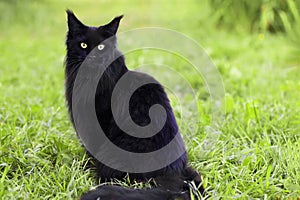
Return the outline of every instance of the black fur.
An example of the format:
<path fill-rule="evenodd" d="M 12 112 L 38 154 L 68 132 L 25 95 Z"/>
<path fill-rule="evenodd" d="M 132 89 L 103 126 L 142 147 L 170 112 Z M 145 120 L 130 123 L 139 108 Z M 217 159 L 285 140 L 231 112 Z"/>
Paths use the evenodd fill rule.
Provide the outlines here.
<path fill-rule="evenodd" d="M 181 175 L 165 176 L 160 176 L 155 179 L 156 184 L 156 188 L 146 189 L 129 189 L 114 185 L 106 185 L 100 186 L 94 190 L 92 190 L 82 196 L 80 200 L 90 200 L 94 199 L 107 200 L 191 200 L 190 195 L 190 191 L 191 189 L 188 184 L 193 180 L 196 185 L 201 183 L 201 178 L 197 172 L 188 166 Z M 195 199 L 203 197 L 204 198 L 205 190 L 200 186 L 198 195 Z"/>
<path fill-rule="evenodd" d="M 148 84 L 143 86 L 136 90 L 130 100 L 129 108 L 132 120 L 140 126 L 144 126 L 150 123 L 150 119 L 148 115 L 150 107 L 154 104 L 160 104 L 165 108 L 167 115 L 166 123 L 160 132 L 151 138 L 137 138 L 127 134 L 118 128 L 113 118 L 111 108 L 111 97 L 114 86 L 118 81 L 122 75 L 129 71 L 126 66 L 124 58 L 122 55 L 112 63 L 107 69 L 99 82 L 95 98 L 95 107 L 98 120 L 107 137 L 116 145 L 128 151 L 142 153 L 154 151 L 168 144 L 174 137 L 178 131 L 178 127 L 168 98 L 163 88 L 160 84 Z M 68 30 L 66 43 L 67 49 L 65 77 L 66 75 L 66 97 L 68 108 L 73 125 L 72 106 L 72 94 L 73 86 L 76 76 L 78 70 L 83 61 L 91 50 L 106 39 L 110 37 L 115 37 L 122 16 L 116 17 L 108 24 L 98 27 L 90 27 L 85 25 L 76 18 L 72 11 L 67 10 L 68 20 Z M 140 174 L 129 174 L 130 179 L 146 180 L 160 176 L 177 176 L 186 172 L 187 166 L 187 153 L 165 168 L 152 172 Z M 126 173 L 110 168 L 95 160 L 98 176 L 103 180 L 108 180 L 114 178 L 120 179 L 125 177 Z M 83 49 L 80 45 L 82 41 L 87 44 L 87 48 Z M 118 191 L 123 189 L 113 187 L 110 189 Z M 98 192 L 106 190 L 101 187 Z M 161 189 L 156 189 L 158 195 Z"/>

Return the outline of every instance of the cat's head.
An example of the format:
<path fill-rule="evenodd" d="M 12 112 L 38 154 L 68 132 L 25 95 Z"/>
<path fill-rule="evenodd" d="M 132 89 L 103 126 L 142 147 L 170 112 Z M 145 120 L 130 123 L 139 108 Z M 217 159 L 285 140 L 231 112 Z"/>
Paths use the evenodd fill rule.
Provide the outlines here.
<path fill-rule="evenodd" d="M 69 57 L 75 58 L 80 60 L 84 60 L 91 50 L 92 50 L 98 45 L 105 40 L 109 38 L 114 37 L 118 29 L 119 23 L 123 16 L 123 15 L 116 17 L 109 23 L 98 27 L 91 27 L 83 24 L 74 14 L 71 10 L 67 10 L 68 25 L 67 42 L 66 40 L 67 49 L 67 53 Z"/>

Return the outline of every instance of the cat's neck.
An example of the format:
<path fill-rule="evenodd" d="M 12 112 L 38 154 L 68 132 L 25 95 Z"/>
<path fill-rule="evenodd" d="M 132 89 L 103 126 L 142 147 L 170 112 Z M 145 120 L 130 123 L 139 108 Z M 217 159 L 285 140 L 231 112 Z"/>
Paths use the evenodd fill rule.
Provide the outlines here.
<path fill-rule="evenodd" d="M 97 90 L 97 94 L 99 95 L 107 93 L 107 94 L 111 93 L 115 85 L 122 75 L 126 73 L 128 70 L 125 64 L 124 56 L 120 56 L 110 65 L 103 75 L 99 82 Z M 70 111 L 72 123 L 73 122 L 72 109 L 72 96 L 74 83 L 77 75 L 77 73 L 82 62 L 78 62 L 76 63 L 71 60 L 67 55 L 66 62 L 66 67 L 65 72 L 66 80 L 65 84 L 66 90 L 66 94 L 65 92 L 69 113 Z"/>
<path fill-rule="evenodd" d="M 101 78 L 99 82 L 99 89 L 104 92 L 108 90 L 111 91 L 120 78 L 128 71 L 128 68 L 126 67 L 125 60 L 123 56 L 120 56 L 106 69 Z"/>
<path fill-rule="evenodd" d="M 115 84 L 123 74 L 125 74 L 128 70 L 126 66 L 124 56 L 123 58 L 123 55 L 115 59 L 105 71 L 102 76 L 99 82 L 101 89 L 101 91 L 104 91 L 111 90 Z M 77 74 L 78 71 L 82 62 L 75 62 L 70 58 L 72 57 L 67 56 L 66 61 L 66 67 L 65 71 L 66 81 L 66 89 L 71 93 L 72 93 L 73 85 L 75 81 Z"/>

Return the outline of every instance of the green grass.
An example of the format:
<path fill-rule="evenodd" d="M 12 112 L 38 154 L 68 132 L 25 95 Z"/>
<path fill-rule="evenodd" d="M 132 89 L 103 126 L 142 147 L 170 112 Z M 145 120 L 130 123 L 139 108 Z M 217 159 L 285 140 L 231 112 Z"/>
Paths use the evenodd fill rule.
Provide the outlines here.
<path fill-rule="evenodd" d="M 259 34 L 242 31 L 237 32 L 219 29 L 211 23 L 210 10 L 205 2 L 201 6 L 192 0 L 183 2 L 178 0 L 173 3 L 152 1 L 147 2 L 118 0 L 113 2 L 103 1 L 33 1 L 29 3 L 24 0 L 17 3 L 0 1 L 0 103 L 0 199 L 67 199 L 78 198 L 81 194 L 97 184 L 93 173 L 85 167 L 87 158 L 69 121 L 64 100 L 64 70 L 63 66 L 65 51 L 64 41 L 67 28 L 64 9 L 72 8 L 85 23 L 96 25 L 103 24 L 118 14 L 125 14 L 119 31 L 141 27 L 156 26 L 174 29 L 191 37 L 204 47 L 221 73 L 226 92 L 226 107 L 225 120 L 217 130 L 221 133 L 214 144 L 204 149 L 206 135 L 211 126 L 209 95 L 201 79 L 191 71 L 187 75 L 192 86 L 198 93 L 198 118 L 192 117 L 187 119 L 189 123 L 181 123 L 180 114 L 182 109 L 195 113 L 190 107 L 189 99 L 183 101 L 180 108 L 178 99 L 172 98 L 175 112 L 188 149 L 191 164 L 204 175 L 204 183 L 213 199 L 273 199 L 282 198 L 297 199 L 300 195 L 300 115 L 300 78 L 299 59 L 291 59 L 293 49 L 285 35 Z M 168 65 L 177 67 L 179 73 L 185 74 L 184 67 L 186 63 L 163 53 L 155 52 L 151 54 L 137 52 L 128 56 L 127 61 L 130 68 L 135 68 L 136 60 L 165 59 Z M 190 127 L 197 122 L 198 132 L 192 132 Z M 152 75 L 160 74 L 159 70 L 154 70 Z"/>

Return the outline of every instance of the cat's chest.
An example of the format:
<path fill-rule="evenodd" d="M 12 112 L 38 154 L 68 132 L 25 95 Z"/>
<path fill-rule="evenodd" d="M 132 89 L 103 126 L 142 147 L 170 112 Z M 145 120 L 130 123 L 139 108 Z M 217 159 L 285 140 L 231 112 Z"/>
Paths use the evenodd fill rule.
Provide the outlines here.
<path fill-rule="evenodd" d="M 98 88 L 95 95 L 95 106 L 96 112 L 98 116 L 102 116 L 102 118 L 108 119 L 112 117 L 111 108 L 111 101 L 112 91 L 110 90 L 102 90 L 101 87 L 98 87 Z"/>

